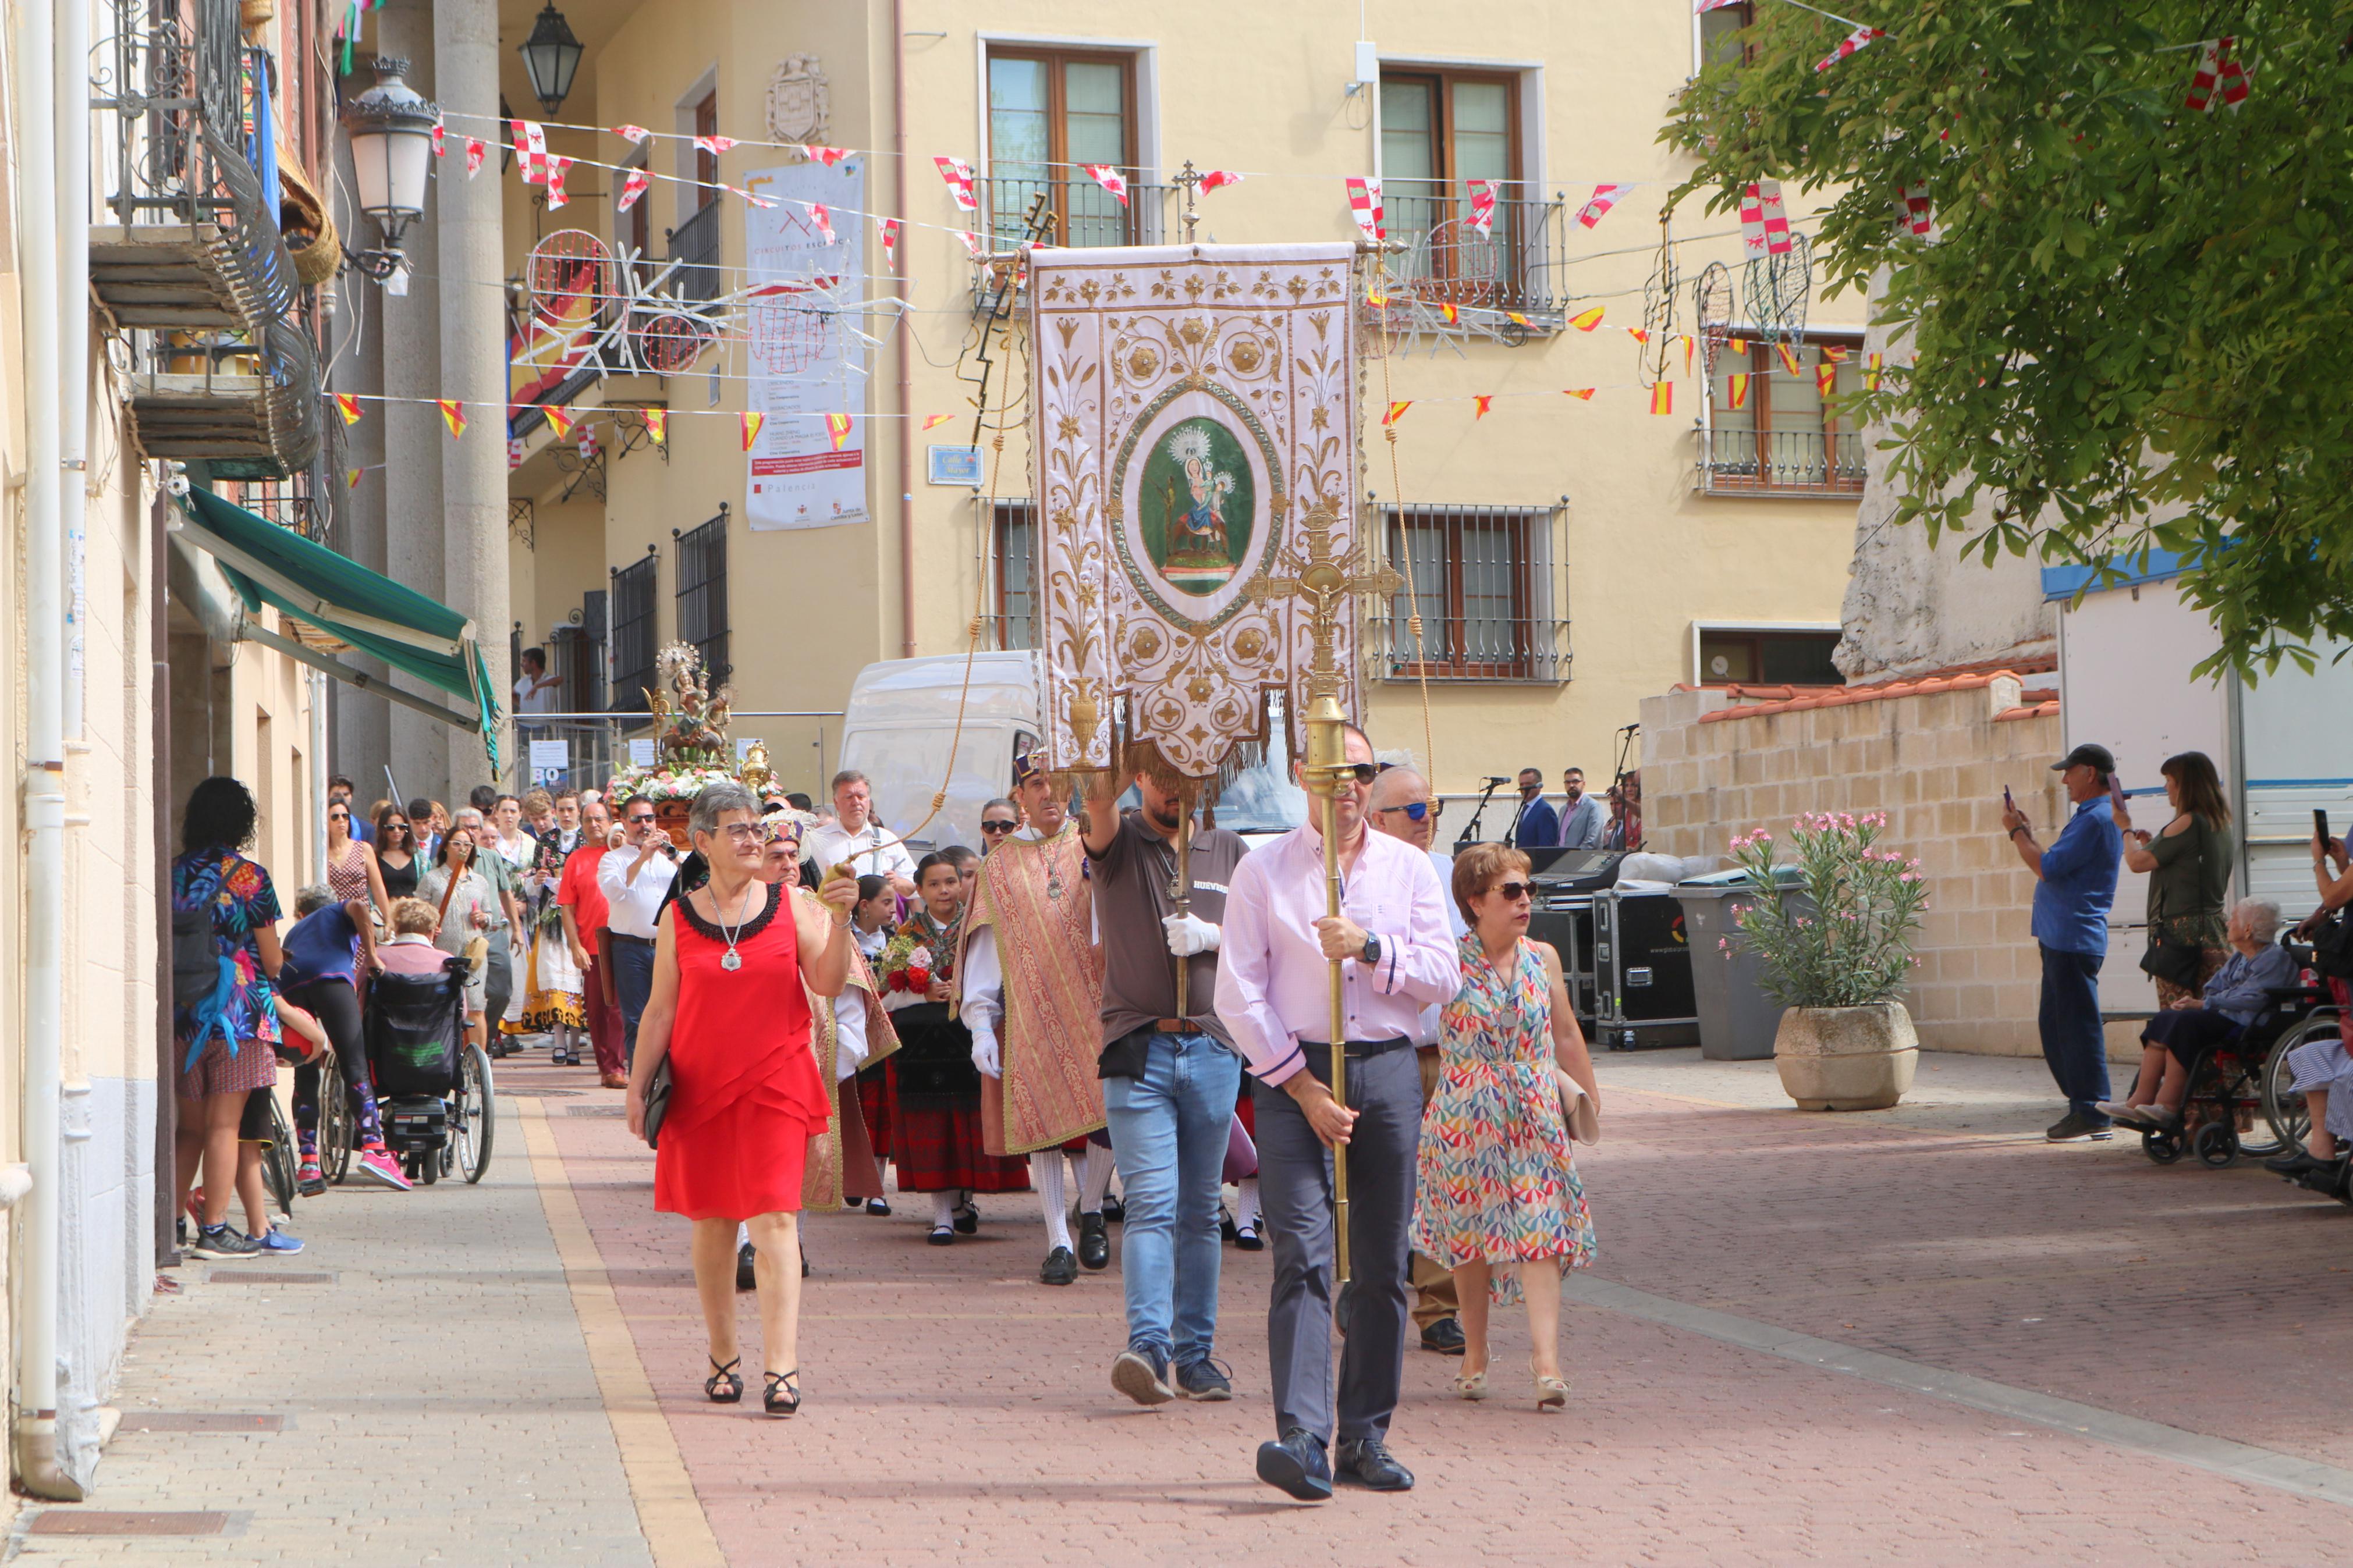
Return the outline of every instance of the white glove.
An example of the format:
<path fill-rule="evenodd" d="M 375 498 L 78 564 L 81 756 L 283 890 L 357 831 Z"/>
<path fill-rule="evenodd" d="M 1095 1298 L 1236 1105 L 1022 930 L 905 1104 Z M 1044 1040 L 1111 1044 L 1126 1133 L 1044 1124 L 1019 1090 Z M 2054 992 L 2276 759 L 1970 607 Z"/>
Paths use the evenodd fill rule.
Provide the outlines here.
<path fill-rule="evenodd" d="M 849 1079 L 858 1071 L 863 1055 L 846 1041 L 837 1047 L 837 1082 Z"/>
<path fill-rule="evenodd" d="M 971 1059 L 977 1070 L 991 1078 L 1002 1078 L 1001 1054 L 998 1042 L 991 1027 L 976 1018 L 971 1025 L 972 1040 Z"/>
<path fill-rule="evenodd" d="M 1168 949 L 1172 955 L 1184 958 L 1218 951 L 1221 942 L 1221 928 L 1189 913 L 1168 915 L 1162 923 L 1166 931 Z"/>

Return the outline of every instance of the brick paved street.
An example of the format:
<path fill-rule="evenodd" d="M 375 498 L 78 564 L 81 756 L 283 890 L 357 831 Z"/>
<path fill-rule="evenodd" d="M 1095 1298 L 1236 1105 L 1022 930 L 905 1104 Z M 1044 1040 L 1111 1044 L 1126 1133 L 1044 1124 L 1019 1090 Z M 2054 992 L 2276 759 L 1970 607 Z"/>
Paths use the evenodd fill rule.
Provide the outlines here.
<path fill-rule="evenodd" d="M 931 1249 L 920 1212 L 813 1215 L 803 1358 L 809 1408 L 790 1424 L 706 1405 L 699 1392 L 702 1342 L 679 1224 L 649 1212 L 649 1163 L 586 1073 L 508 1064 L 498 1159 L 482 1188 L 332 1195 L 297 1207 L 311 1249 L 272 1272 L 332 1272 L 332 1284 L 221 1285 L 232 1268 L 191 1265 L 139 1336 L 94 1508 L 229 1510 L 233 1535 L 213 1540 L 88 1540 L 16 1533 L 18 1552 L 47 1562 L 1102 1563 L 1324 1561 L 1903 1562 L 2353 1562 L 2353 1443 L 2332 1417 L 2346 1405 L 2348 1331 L 2337 1305 L 2353 1215 L 2251 1172 L 2153 1167 L 2130 1142 L 2053 1148 L 2038 1141 L 2051 1099 L 2040 1063 L 1928 1058 L 1917 1105 L 1862 1119 L 1771 1110 L 1770 1065 L 1607 1058 L 1608 1141 L 1583 1157 L 1603 1250 L 1566 1329 L 1576 1397 L 1567 1417 L 1538 1417 L 1512 1375 L 1526 1353 L 1516 1312 L 1499 1313 L 1498 1401 L 1471 1407 L 1445 1396 L 1452 1363 L 1414 1351 L 1393 1442 L 1422 1482 L 1406 1500 L 1346 1492 L 1321 1510 L 1293 1506 L 1250 1479 L 1250 1453 L 1269 1427 L 1262 1327 L 1268 1258 L 1227 1251 L 1223 1347 L 1240 1395 L 1233 1405 L 1138 1410 L 1109 1393 L 1103 1374 L 1122 1339 L 1116 1269 L 1058 1291 L 1033 1283 L 1042 1234 L 1027 1196 L 986 1199 L 979 1237 Z M 287 1431 L 238 1436 L 140 1430 L 140 1411 L 280 1413 Z M 2214 1438 L 2253 1446 L 2263 1485 L 2218 1474 Z M 2094 1408 L 2052 1419 L 2046 1394 Z M 1799 1333 L 1829 1349 L 1758 1349 Z"/>

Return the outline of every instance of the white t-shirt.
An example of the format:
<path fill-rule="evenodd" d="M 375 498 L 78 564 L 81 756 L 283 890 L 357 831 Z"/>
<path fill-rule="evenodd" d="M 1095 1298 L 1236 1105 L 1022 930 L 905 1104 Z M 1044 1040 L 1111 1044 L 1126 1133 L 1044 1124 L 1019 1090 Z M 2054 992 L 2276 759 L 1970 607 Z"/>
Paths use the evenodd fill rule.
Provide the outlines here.
<path fill-rule="evenodd" d="M 520 714 L 536 714 L 558 711 L 561 688 L 559 681 L 534 691 L 533 688 L 540 677 L 525 675 L 515 683 L 515 711 Z"/>
<path fill-rule="evenodd" d="M 835 824 L 811 829 L 805 837 L 804 858 L 814 864 L 820 876 L 845 860 L 854 860 L 854 869 L 860 875 L 899 876 L 913 883 L 915 877 L 915 861 L 896 836 L 871 820 L 855 835 Z"/>

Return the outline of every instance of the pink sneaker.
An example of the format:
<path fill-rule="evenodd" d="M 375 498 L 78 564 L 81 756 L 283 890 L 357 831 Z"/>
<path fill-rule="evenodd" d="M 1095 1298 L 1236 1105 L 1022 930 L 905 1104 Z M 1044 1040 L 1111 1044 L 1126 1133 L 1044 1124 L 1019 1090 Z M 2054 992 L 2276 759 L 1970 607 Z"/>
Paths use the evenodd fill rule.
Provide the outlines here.
<path fill-rule="evenodd" d="M 353 1173 L 396 1190 L 410 1191 L 413 1184 L 402 1172 L 396 1161 L 382 1146 L 362 1150 L 354 1160 Z"/>

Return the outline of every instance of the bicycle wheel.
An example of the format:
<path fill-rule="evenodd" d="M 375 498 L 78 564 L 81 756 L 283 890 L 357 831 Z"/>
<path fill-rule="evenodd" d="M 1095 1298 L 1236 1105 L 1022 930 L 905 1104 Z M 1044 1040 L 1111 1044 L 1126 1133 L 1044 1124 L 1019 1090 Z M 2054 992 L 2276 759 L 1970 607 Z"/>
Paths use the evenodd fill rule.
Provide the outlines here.
<path fill-rule="evenodd" d="M 320 1122 L 318 1135 L 320 1158 L 323 1175 L 330 1184 L 341 1184 L 345 1179 L 356 1140 L 356 1125 L 351 1110 L 347 1088 L 340 1063 L 329 1065 L 322 1073 Z"/>
<path fill-rule="evenodd" d="M 451 1131 L 458 1165 L 469 1184 L 478 1184 L 488 1167 L 493 1142 L 495 1105 L 495 1090 L 491 1066 L 481 1049 L 469 1044 L 463 1062 Z"/>
<path fill-rule="evenodd" d="M 290 1217 L 297 1187 L 296 1138 L 285 1117 L 283 1107 L 274 1094 L 270 1098 L 271 1118 L 271 1142 L 264 1152 L 263 1171 L 266 1183 L 280 1212 Z"/>
<path fill-rule="evenodd" d="M 2263 1076 L 2262 1100 L 2264 1115 L 2283 1150 L 2302 1150 L 2310 1129 L 2309 1117 L 2302 1095 L 2292 1090 L 2288 1057 L 2297 1047 L 2337 1034 L 2337 1021 L 2332 1013 L 2309 1017 L 2284 1034 L 2274 1047 Z"/>

